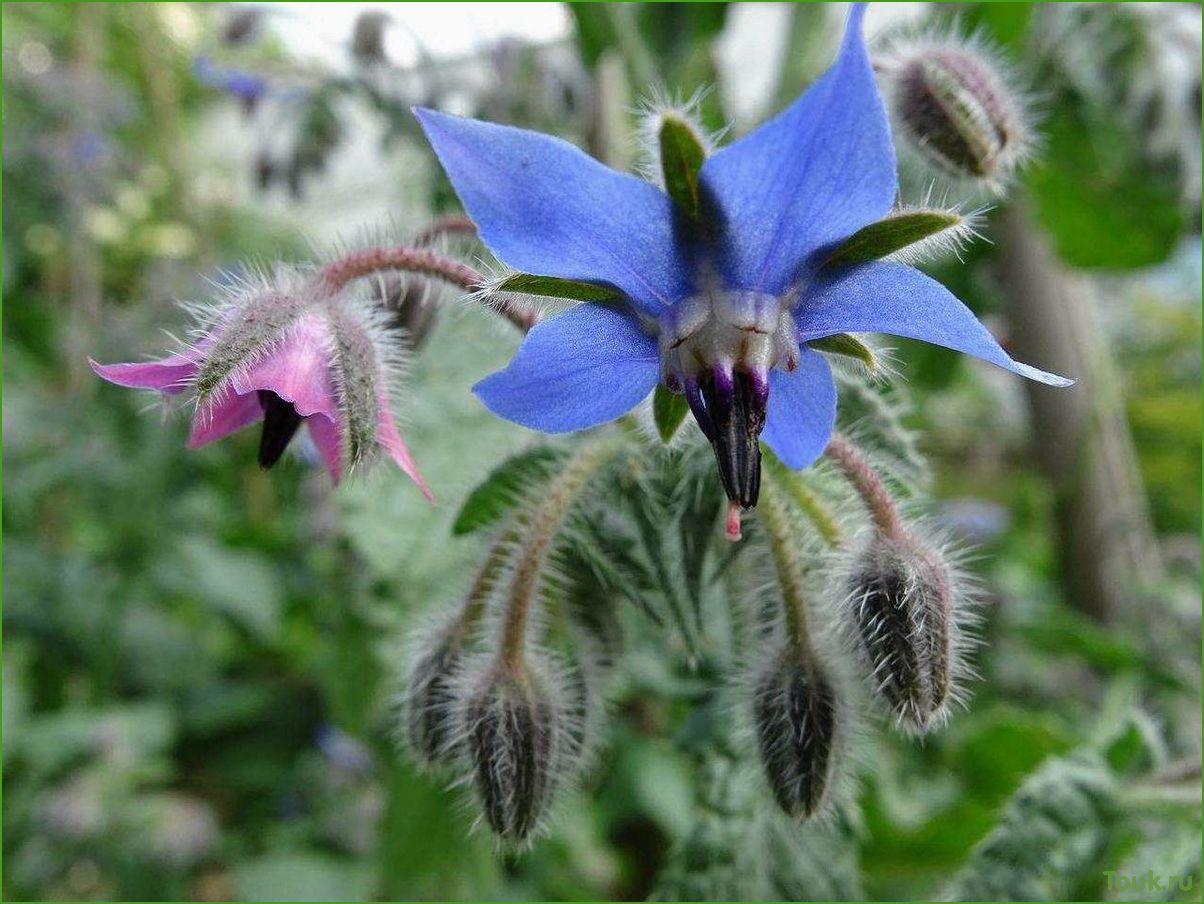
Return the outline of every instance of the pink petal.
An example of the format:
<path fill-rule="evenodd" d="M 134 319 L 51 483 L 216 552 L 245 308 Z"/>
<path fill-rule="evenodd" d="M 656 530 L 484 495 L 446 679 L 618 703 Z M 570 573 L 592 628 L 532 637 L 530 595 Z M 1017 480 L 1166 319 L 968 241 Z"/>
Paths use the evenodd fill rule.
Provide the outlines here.
<path fill-rule="evenodd" d="M 194 417 L 191 432 L 187 442 L 187 448 L 194 449 L 222 438 L 262 418 L 263 410 L 255 393 L 243 395 L 232 392 L 222 394 L 218 399 L 200 407 Z"/>
<path fill-rule="evenodd" d="M 96 374 L 107 381 L 123 387 L 152 389 L 171 395 L 178 394 L 186 390 L 197 373 L 198 364 L 181 354 L 175 354 L 166 358 L 150 362 L 103 365 L 90 358 L 89 363 Z"/>
<path fill-rule="evenodd" d="M 311 437 L 326 466 L 332 480 L 336 486 L 340 483 L 342 475 L 342 444 L 338 429 L 332 419 L 324 415 L 319 414 L 307 418 L 306 422 Z"/>
<path fill-rule="evenodd" d="M 338 408 L 331 368 L 331 349 L 333 340 L 327 323 L 321 316 L 310 314 L 301 318 L 287 332 L 278 345 L 245 371 L 234 375 L 231 381 L 237 393 L 248 394 L 260 389 L 272 390 L 283 399 L 292 403 L 299 414 L 305 417 L 321 413 L 337 423 Z"/>
<path fill-rule="evenodd" d="M 399 432 L 397 426 L 386 402 L 382 399 L 379 406 L 380 410 L 378 421 L 377 440 L 386 452 L 416 484 L 428 501 L 434 502 L 433 494 L 419 470 Z"/>

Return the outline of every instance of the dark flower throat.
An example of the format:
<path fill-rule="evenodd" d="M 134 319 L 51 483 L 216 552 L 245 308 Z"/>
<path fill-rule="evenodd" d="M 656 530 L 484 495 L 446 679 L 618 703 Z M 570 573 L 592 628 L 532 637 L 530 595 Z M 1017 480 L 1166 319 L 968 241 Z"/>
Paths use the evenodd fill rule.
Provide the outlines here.
<path fill-rule="evenodd" d="M 270 390 L 258 390 L 258 399 L 264 412 L 261 440 L 258 455 L 258 463 L 262 469 L 270 469 L 280 458 L 296 433 L 303 419 L 297 412 L 292 403 L 285 400 Z"/>

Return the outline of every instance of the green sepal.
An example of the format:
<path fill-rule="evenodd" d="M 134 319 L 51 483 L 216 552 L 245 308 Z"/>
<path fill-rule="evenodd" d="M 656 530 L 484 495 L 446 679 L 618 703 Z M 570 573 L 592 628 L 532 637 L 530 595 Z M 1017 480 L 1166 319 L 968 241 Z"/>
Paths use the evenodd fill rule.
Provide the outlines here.
<path fill-rule="evenodd" d="M 856 359 L 866 366 L 871 372 L 876 372 L 879 366 L 879 360 L 873 349 L 852 334 L 840 333 L 807 341 L 808 346 L 819 351 L 840 355 Z"/>
<path fill-rule="evenodd" d="M 666 193 L 691 217 L 697 219 L 700 212 L 700 190 L 699 173 L 707 155 L 705 144 L 694 126 L 687 120 L 671 112 L 661 113 L 658 140 L 660 161 Z"/>
<path fill-rule="evenodd" d="M 956 212 L 932 209 L 922 209 L 897 212 L 862 228 L 845 241 L 825 262 L 825 266 L 845 265 L 883 258 L 938 233 L 961 225 L 966 219 Z"/>
<path fill-rule="evenodd" d="M 672 393 L 662 384 L 658 384 L 654 392 L 653 403 L 653 412 L 656 425 L 659 435 L 664 443 L 670 442 L 683 421 L 688 410 L 688 406 L 683 396 Z"/>
<path fill-rule="evenodd" d="M 505 277 L 493 286 L 493 291 L 518 293 L 538 296 L 560 298 L 588 302 L 597 302 L 621 300 L 624 296 L 620 291 L 611 287 L 575 280 L 521 273 L 515 273 Z"/>

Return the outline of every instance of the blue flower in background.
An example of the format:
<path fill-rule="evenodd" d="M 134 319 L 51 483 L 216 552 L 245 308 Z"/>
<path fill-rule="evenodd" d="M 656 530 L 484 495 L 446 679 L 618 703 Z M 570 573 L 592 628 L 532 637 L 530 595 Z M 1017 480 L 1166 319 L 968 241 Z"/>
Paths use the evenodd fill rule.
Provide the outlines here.
<path fill-rule="evenodd" d="M 728 498 L 746 507 L 755 506 L 760 474 L 760 437 L 791 468 L 806 467 L 822 453 L 834 426 L 837 394 L 829 365 L 807 342 L 843 332 L 880 332 L 931 342 L 987 360 L 1028 378 L 1062 387 L 1071 381 L 1013 361 L 967 308 L 939 283 L 905 264 L 879 261 L 825 267 L 834 247 L 889 212 L 896 199 L 896 168 L 889 127 L 861 33 L 864 4 L 855 5 L 835 63 L 807 92 L 775 118 L 705 160 L 699 173 L 701 222 L 684 216 L 664 190 L 630 175 L 614 171 L 558 138 L 419 108 L 415 113 L 485 243 L 507 265 L 529 273 L 602 285 L 621 292 L 621 303 L 582 303 L 534 327 L 507 368 L 481 381 L 474 390 L 491 412 L 546 433 L 579 430 L 616 418 L 643 400 L 660 380 L 674 392 L 683 392 L 701 429 L 712 443 Z"/>

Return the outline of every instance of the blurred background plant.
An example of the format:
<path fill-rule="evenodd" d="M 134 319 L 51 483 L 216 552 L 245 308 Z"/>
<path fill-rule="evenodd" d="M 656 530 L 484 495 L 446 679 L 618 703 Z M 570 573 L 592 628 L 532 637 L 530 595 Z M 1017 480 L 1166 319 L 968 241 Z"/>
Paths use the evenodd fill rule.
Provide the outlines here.
<path fill-rule="evenodd" d="M 614 165 L 632 164 L 631 110 L 655 81 L 684 96 L 710 83 L 701 111 L 708 126 L 744 129 L 797 94 L 831 59 L 843 5 L 700 4 L 463 5 L 477 46 L 450 49 L 436 37 L 458 14 L 442 4 L 435 33 L 422 31 L 425 4 L 315 12 L 300 5 L 5 4 L 3 268 L 4 312 L 4 897 L 11 899 L 738 898 L 1143 898 L 1143 891 L 1109 886 L 1103 873 L 1193 875 L 1200 890 L 1200 14 L 1198 4 L 963 5 L 957 15 L 1003 48 L 1041 90 L 1039 156 L 958 262 L 931 268 L 1027 359 L 1083 378 L 1090 391 L 1054 401 L 940 349 L 908 343 L 899 352 L 944 526 L 977 545 L 987 601 L 973 707 L 923 744 L 875 735 L 856 803 L 819 829 L 770 819 L 760 835 L 746 830 L 761 815 L 704 682 L 685 655 L 666 656 L 635 606 L 619 607 L 629 638 L 601 761 L 531 852 L 499 857 L 456 797 L 396 753 L 395 675 L 403 668 L 400 634 L 419 617 L 454 603 L 458 576 L 483 552 L 458 516 L 471 489 L 530 437 L 484 412 L 467 388 L 509 358 L 516 339 L 478 309 L 447 304 L 411 377 L 407 436 L 441 502 L 430 510 L 396 473 L 329 491 L 323 475 L 297 461 L 264 475 L 250 466 L 254 436 L 186 455 L 182 419 L 163 427 L 139 398 L 95 381 L 85 358 L 128 359 L 152 328 L 181 329 L 173 299 L 195 297 L 247 260 L 300 259 L 368 225 L 414 228 L 455 204 L 407 109 L 416 103 L 563 134 Z M 872 41 L 949 11 L 904 3 L 870 11 Z"/>

